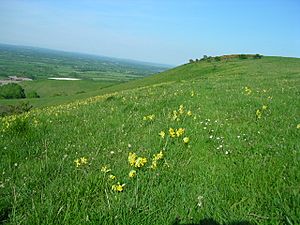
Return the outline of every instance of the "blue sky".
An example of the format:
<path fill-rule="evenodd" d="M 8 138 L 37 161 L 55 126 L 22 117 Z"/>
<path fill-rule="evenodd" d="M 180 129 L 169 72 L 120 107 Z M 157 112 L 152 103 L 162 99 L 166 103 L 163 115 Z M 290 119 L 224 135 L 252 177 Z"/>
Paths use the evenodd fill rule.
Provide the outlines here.
<path fill-rule="evenodd" d="M 0 0 L 0 43 L 24 45 L 95 54 L 113 57 L 134 59 L 138 60 L 177 65 L 187 62 L 191 58 L 200 58 L 204 55 L 218 55 L 236 53 L 260 53 L 264 55 L 276 55 L 296 57 L 300 57 L 300 0 L 294 0 L 159 0 L 48 0 Z"/>

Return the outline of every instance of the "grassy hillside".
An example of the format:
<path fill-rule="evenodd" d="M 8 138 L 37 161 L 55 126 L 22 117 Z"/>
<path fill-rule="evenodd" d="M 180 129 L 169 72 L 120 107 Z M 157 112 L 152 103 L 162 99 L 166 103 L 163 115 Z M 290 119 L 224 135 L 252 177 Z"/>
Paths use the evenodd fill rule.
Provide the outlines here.
<path fill-rule="evenodd" d="M 0 217 L 2 221 L 11 224 L 200 224 L 300 224 L 300 185 L 299 159 L 300 117 L 299 112 L 300 60 L 291 58 L 265 57 L 258 60 L 234 60 L 226 62 L 202 62 L 189 64 L 146 78 L 93 91 L 96 96 L 60 105 L 33 110 L 26 114 L 1 118 L 0 156 L 0 171 L 2 175 L 0 182 Z"/>
<path fill-rule="evenodd" d="M 276 74 L 276 76 L 281 73 L 288 74 L 299 74 L 299 59 L 292 58 L 272 57 L 264 57 L 261 59 L 250 59 L 244 60 L 234 59 L 224 62 L 201 62 L 188 64 L 147 77 L 118 84 L 117 82 L 112 85 L 105 86 L 107 82 L 103 85 L 100 83 L 85 82 L 88 84 L 85 88 L 91 87 L 95 87 L 85 93 L 73 95 L 65 91 L 66 95 L 58 96 L 57 94 L 53 99 L 53 92 L 45 93 L 44 98 L 38 99 L 8 100 L 0 100 L 0 104 L 15 104 L 19 102 L 29 102 L 35 107 L 41 107 L 55 105 L 72 102 L 77 99 L 84 99 L 88 97 L 121 91 L 130 89 L 137 88 L 165 83 L 189 81 L 193 79 L 209 79 L 211 74 L 214 74 L 219 77 L 226 76 L 226 79 L 234 79 L 244 73 L 244 77 L 238 79 L 244 79 L 247 83 L 248 75 L 252 76 L 258 74 L 269 73 Z M 77 93 L 82 90 L 76 81 L 68 81 L 66 86 L 67 90 L 72 90 Z M 26 82 L 22 84 L 25 89 L 35 90 L 39 83 L 40 82 Z M 42 87 L 51 86 L 52 81 L 41 81 Z M 69 85 L 76 88 L 74 89 L 67 88 Z M 249 82 L 253 82 L 252 77 L 249 77 Z M 59 93 L 59 89 L 58 91 L 54 91 L 54 93 Z M 47 87 L 45 91 L 49 90 Z"/>

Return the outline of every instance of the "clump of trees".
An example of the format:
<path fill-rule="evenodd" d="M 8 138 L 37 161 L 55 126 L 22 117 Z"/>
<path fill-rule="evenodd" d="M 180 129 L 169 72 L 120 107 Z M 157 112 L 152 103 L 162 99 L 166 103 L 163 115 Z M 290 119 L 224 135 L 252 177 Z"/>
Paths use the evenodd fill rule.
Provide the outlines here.
<path fill-rule="evenodd" d="M 232 54 L 234 55 L 230 55 L 216 56 L 214 57 L 205 55 L 200 59 L 194 59 L 196 60 L 191 59 L 190 58 L 189 63 L 195 63 L 203 61 L 210 62 L 216 62 L 223 61 L 231 59 L 260 59 L 264 56 L 263 55 L 257 54 Z"/>
<path fill-rule="evenodd" d="M 0 86 L 0 98 L 5 99 L 15 99 L 26 98 L 25 92 L 23 88 L 19 85 L 15 83 L 11 83 L 9 84 L 8 84 Z"/>
<path fill-rule="evenodd" d="M 38 92 L 32 91 L 27 93 L 27 95 L 26 97 L 25 91 L 22 87 L 22 86 L 16 83 L 11 83 L 4 85 L 0 86 L 0 99 L 15 99 L 30 98 L 37 98 L 41 97 L 36 93 Z"/>

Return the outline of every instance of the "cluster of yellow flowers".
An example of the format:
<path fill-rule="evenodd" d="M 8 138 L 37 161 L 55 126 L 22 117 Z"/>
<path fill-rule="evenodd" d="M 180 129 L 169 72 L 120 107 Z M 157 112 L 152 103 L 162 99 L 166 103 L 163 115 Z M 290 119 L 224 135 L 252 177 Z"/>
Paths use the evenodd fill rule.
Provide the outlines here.
<path fill-rule="evenodd" d="M 176 138 L 176 137 L 178 138 L 184 135 L 185 131 L 185 129 L 183 128 L 173 129 L 175 128 L 169 128 L 169 136 L 172 138 Z M 187 142 L 188 144 L 190 140 L 189 137 L 184 137 L 183 140 L 183 142 L 187 144 Z M 162 130 L 159 134 L 160 137 L 164 139 L 165 137 L 165 132 L 163 131 Z"/>
<path fill-rule="evenodd" d="M 130 165 L 134 167 L 139 168 L 143 167 L 147 162 L 147 158 L 143 157 L 139 157 L 135 154 L 137 153 L 134 153 L 130 152 L 128 157 L 128 161 Z"/>
<path fill-rule="evenodd" d="M 144 167 L 153 170 L 158 168 L 160 162 L 164 157 L 163 151 L 161 151 L 153 155 L 149 164 L 147 157 L 141 156 L 134 152 L 129 152 L 128 157 L 128 162 L 131 167 L 128 174 L 128 178 L 131 179 L 137 177 L 138 173 L 142 172 Z M 103 172 L 111 183 L 111 190 L 117 192 L 123 192 L 127 182 L 121 182 L 120 179 L 115 176 L 111 171 L 110 167 L 106 165 L 101 167 L 101 172 Z M 180 138 L 185 144 L 189 143 L 190 139 L 189 137 L 185 136 L 185 128 L 180 127 L 176 129 L 171 128 L 167 131 L 162 131 L 158 134 L 164 139 L 167 134 L 169 138 Z M 180 105 L 178 111 L 175 112 L 180 116 L 183 115 L 188 115 L 188 116 L 192 115 L 191 111 L 186 112 L 183 105 Z M 87 159 L 83 157 L 82 158 L 75 160 L 76 166 L 77 167 L 87 164 Z M 152 115 L 144 116 L 144 120 L 149 121 L 153 121 L 156 115 Z M 166 161 L 164 165 L 167 165 Z"/>
<path fill-rule="evenodd" d="M 189 110 L 185 113 L 185 109 L 183 105 L 180 105 L 178 110 L 173 110 L 172 114 L 171 115 L 171 119 L 174 121 L 179 121 L 182 119 L 179 117 L 185 116 L 183 115 L 192 116 L 192 112 Z"/>
<path fill-rule="evenodd" d="M 171 138 L 179 137 L 183 135 L 185 131 L 185 129 L 183 128 L 179 128 L 175 130 L 173 128 L 169 128 L 169 134 Z"/>
<path fill-rule="evenodd" d="M 135 153 L 130 152 L 128 156 L 128 161 L 130 165 L 130 166 L 134 167 L 138 169 L 142 168 L 147 162 L 147 158 L 145 157 L 137 157 L 139 156 Z M 151 166 L 148 168 L 155 169 L 157 168 L 157 162 L 163 158 L 163 152 L 161 151 L 158 153 L 153 155 L 152 162 Z M 123 191 L 126 184 L 125 183 L 121 184 L 118 180 L 118 182 L 112 185 L 112 190 L 117 192 L 121 192 Z M 134 169 L 131 169 L 128 175 L 130 179 L 136 177 L 137 173 L 138 172 Z M 107 165 L 103 165 L 105 166 L 102 166 L 101 171 L 105 174 L 106 174 L 112 171 L 111 170 Z M 109 180 L 116 180 L 116 176 L 112 174 L 109 174 Z M 81 165 L 81 161 L 78 161 L 79 165 Z"/>
<path fill-rule="evenodd" d="M 92 97 L 82 100 L 78 100 L 71 103 L 58 105 L 56 106 L 45 107 L 41 109 L 37 108 L 38 109 L 32 109 L 31 111 L 27 112 L 17 115 L 13 115 L 2 117 L 0 120 L 3 123 L 0 123 L 0 132 L 5 132 L 10 129 L 9 128 L 13 126 L 16 121 L 24 121 L 29 118 L 33 120 L 32 124 L 36 127 L 38 126 L 39 122 L 37 118 L 37 116 L 41 115 L 45 115 L 49 116 L 53 115 L 57 117 L 59 114 L 66 113 L 72 110 L 77 109 L 81 106 L 92 104 L 109 97 L 116 95 L 118 93 L 110 93 L 112 94 L 108 94 L 100 96 L 96 96 Z"/>
<path fill-rule="evenodd" d="M 150 165 L 151 170 L 152 169 L 156 169 L 157 167 L 157 162 L 163 158 L 163 152 L 161 151 L 158 153 L 153 155 L 151 167 Z"/>
<path fill-rule="evenodd" d="M 88 162 L 87 158 L 83 157 L 80 158 L 75 160 L 74 161 L 74 162 L 76 166 L 76 167 L 83 166 L 87 164 L 88 164 Z"/>
<path fill-rule="evenodd" d="M 112 185 L 112 190 L 116 191 L 117 192 L 122 192 L 124 189 L 125 184 L 122 184 L 121 186 L 120 182 L 117 182 L 117 184 Z"/>
<path fill-rule="evenodd" d="M 107 166 L 105 165 L 101 167 L 101 172 L 106 173 L 110 172 L 112 170 Z"/>
<path fill-rule="evenodd" d="M 248 87 L 246 86 L 244 89 L 246 95 L 250 95 L 252 92 L 252 90 Z"/>
<path fill-rule="evenodd" d="M 143 119 L 145 121 L 153 121 L 155 119 L 155 115 L 153 113 L 152 115 L 144 116 Z"/>
<path fill-rule="evenodd" d="M 118 182 L 112 185 L 112 190 L 118 192 L 122 192 L 124 189 L 125 184 L 120 184 L 120 182 Z M 112 171 L 111 170 L 109 167 L 110 166 L 105 165 L 101 167 L 101 173 L 102 171 L 105 175 L 106 174 Z M 116 180 L 116 176 L 112 174 L 108 174 L 110 175 L 108 176 L 109 180 L 114 181 L 112 180 Z"/>
<path fill-rule="evenodd" d="M 23 122 L 29 118 L 29 113 L 27 112 L 19 115 L 12 115 L 4 117 L 1 118 L 1 123 L 0 131 L 5 132 L 11 128 L 14 124 L 18 122 L 18 121 Z"/>
<path fill-rule="evenodd" d="M 131 170 L 129 173 L 129 177 L 132 178 L 134 178 L 135 177 L 137 173 L 136 170 Z"/>
<path fill-rule="evenodd" d="M 163 140 L 165 137 L 165 132 L 163 131 L 162 130 L 159 134 L 159 135 Z"/>
<path fill-rule="evenodd" d="M 261 109 L 257 109 L 256 112 L 256 117 L 257 119 L 261 119 L 263 111 L 266 110 L 267 110 L 268 107 L 265 105 L 263 105 Z"/>

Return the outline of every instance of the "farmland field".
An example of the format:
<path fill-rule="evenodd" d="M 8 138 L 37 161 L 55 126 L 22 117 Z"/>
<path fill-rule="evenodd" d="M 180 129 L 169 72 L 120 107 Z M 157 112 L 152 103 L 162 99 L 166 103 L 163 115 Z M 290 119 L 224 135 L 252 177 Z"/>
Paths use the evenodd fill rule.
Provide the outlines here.
<path fill-rule="evenodd" d="M 191 63 L 148 77 L 95 90 L 77 100 L 75 95 L 64 104 L 34 109 L 27 113 L 0 118 L 0 149 L 1 153 L 0 166 L 1 177 L 0 184 L 0 218 L 2 223 L 15 224 L 220 224 L 300 224 L 300 142 L 300 58 L 264 57 L 260 59 L 233 59 L 228 61 Z M 44 101 L 54 99 L 45 93 Z"/>
<path fill-rule="evenodd" d="M 24 77 L 33 79 L 33 81 L 20 82 L 20 85 L 24 88 L 26 93 L 35 91 L 42 98 L 38 99 L 11 99 L 7 100 L 0 99 L 0 105 L 16 105 L 23 102 L 28 102 L 35 107 L 39 107 L 64 103 L 72 101 L 75 99 L 85 98 L 96 94 L 103 88 L 130 81 L 143 78 L 152 74 L 166 70 L 169 66 L 123 59 L 111 58 L 77 53 L 73 53 L 44 49 L 0 44 L 0 79 L 4 80 L 11 76 Z M 54 77 L 75 78 L 82 79 L 79 81 L 63 81 L 47 80 Z"/>
<path fill-rule="evenodd" d="M 160 72 L 170 67 L 166 65 L 160 65 L 130 60 L 112 58 L 76 53 L 65 52 L 46 49 L 0 44 L 0 78 L 4 78 L 10 76 L 21 76 L 36 79 L 46 79 L 50 77 L 71 77 L 94 80 L 115 81 L 126 81 L 146 76 L 155 73 Z"/>

